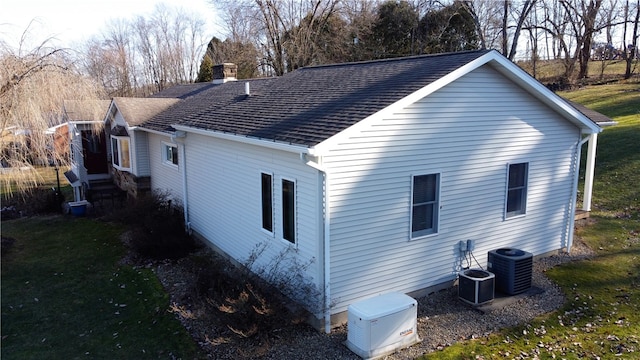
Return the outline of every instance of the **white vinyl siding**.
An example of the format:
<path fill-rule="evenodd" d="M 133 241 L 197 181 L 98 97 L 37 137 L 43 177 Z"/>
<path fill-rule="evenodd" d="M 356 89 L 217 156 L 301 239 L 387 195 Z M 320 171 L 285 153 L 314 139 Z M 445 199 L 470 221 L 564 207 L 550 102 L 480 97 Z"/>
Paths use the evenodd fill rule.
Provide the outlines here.
<path fill-rule="evenodd" d="M 149 153 L 154 155 L 149 157 L 149 162 L 151 174 L 151 190 L 165 192 L 169 193 L 172 198 L 182 201 L 183 191 L 181 169 L 183 159 L 178 159 L 178 165 L 168 166 L 164 160 L 164 156 L 165 146 L 170 140 L 169 136 L 164 136 L 148 133 L 148 145 Z M 180 150 L 177 155 L 180 156 Z"/>
<path fill-rule="evenodd" d="M 487 251 L 502 247 L 517 247 L 538 255 L 565 246 L 568 206 L 571 199 L 575 145 L 581 136 L 579 130 L 488 66 L 483 66 L 401 111 L 360 126 L 360 131 L 345 139 L 323 156 L 322 163 L 330 175 L 331 293 L 336 305 L 331 312 L 343 312 L 352 301 L 390 291 L 410 292 L 454 280 L 460 253 L 456 250 L 459 240 L 476 239 L 475 255 L 484 267 Z M 437 241 L 410 241 L 412 192 L 410 179 L 413 174 L 440 174 L 439 193 L 439 216 Z M 506 179 L 505 164 L 528 161 L 527 216 L 504 220 Z"/>
<path fill-rule="evenodd" d="M 150 158 L 148 142 L 148 133 L 137 130 L 138 131 L 132 131 L 133 135 L 135 150 L 135 154 L 132 154 L 133 164 L 133 174 L 139 177 L 151 175 L 150 164 Z"/>
<path fill-rule="evenodd" d="M 322 206 L 318 171 L 301 162 L 299 154 L 269 149 L 188 132 L 185 160 L 191 226 L 194 231 L 239 262 L 244 264 L 260 244 L 267 246 L 253 266 L 273 265 L 277 255 L 288 251 L 301 264 L 310 264 L 305 274 L 318 288 L 322 290 Z M 296 246 L 283 240 L 282 215 L 282 179 L 295 179 L 296 193 Z M 274 209 L 273 214 L 274 224 L 273 235 L 262 229 L 261 177 L 256 175 L 266 171 L 272 172 L 274 181 L 273 196 Z"/>

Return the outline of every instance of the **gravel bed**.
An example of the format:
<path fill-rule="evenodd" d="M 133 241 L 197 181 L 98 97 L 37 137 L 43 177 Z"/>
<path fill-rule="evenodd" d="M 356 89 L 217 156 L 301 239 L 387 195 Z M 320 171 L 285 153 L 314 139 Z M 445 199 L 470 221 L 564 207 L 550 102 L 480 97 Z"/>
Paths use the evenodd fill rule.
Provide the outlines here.
<path fill-rule="evenodd" d="M 594 252 L 577 239 L 570 255 L 565 253 L 536 259 L 533 266 L 532 286 L 541 289 L 538 294 L 523 296 L 516 301 L 483 313 L 461 302 L 458 298 L 456 287 L 433 293 L 418 299 L 418 332 L 421 342 L 387 356 L 383 359 L 413 359 L 426 353 L 433 352 L 459 341 L 481 337 L 504 328 L 526 323 L 539 315 L 558 309 L 565 302 L 561 289 L 545 276 L 545 271 L 558 264 L 592 256 Z M 284 326 L 266 335 L 243 339 L 229 337 L 226 326 L 215 321 L 215 312 L 206 303 L 189 298 L 186 294 L 188 283 L 193 280 L 186 271 L 181 271 L 180 263 L 164 263 L 152 265 L 154 270 L 169 293 L 176 315 L 207 354 L 208 358 L 219 359 L 361 359 L 344 346 L 347 336 L 346 324 L 333 330 L 331 334 L 321 333 L 304 324 Z"/>

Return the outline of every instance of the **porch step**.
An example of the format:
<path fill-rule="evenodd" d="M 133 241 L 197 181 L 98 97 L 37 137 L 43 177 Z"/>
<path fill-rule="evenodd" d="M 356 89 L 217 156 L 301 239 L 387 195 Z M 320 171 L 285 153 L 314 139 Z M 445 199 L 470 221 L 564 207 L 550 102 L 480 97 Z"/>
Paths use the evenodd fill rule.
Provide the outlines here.
<path fill-rule="evenodd" d="M 581 210 L 576 210 L 575 215 L 575 220 L 579 220 L 589 218 L 590 214 L 590 212 L 589 211 Z"/>

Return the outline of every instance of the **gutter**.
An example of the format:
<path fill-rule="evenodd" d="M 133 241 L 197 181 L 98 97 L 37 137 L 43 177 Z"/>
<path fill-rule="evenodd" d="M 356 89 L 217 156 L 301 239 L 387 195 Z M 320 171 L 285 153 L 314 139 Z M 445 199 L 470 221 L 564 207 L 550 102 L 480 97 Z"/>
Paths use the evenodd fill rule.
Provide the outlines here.
<path fill-rule="evenodd" d="M 275 141 L 230 133 L 221 132 L 210 130 L 202 129 L 176 124 L 170 125 L 177 130 L 221 139 L 229 140 L 252 145 L 289 152 L 304 154 L 311 152 L 308 146 L 298 145 L 291 143 L 279 142 Z"/>
<path fill-rule="evenodd" d="M 322 175 L 324 179 L 323 204 L 324 209 L 323 224 L 323 259 L 324 281 L 324 302 L 323 307 L 324 317 L 325 333 L 329 334 L 331 331 L 331 298 L 330 275 L 330 207 L 329 198 L 328 173 L 321 165 L 316 162 L 307 159 L 306 153 L 300 153 L 301 160 L 307 165 L 319 171 Z"/>
<path fill-rule="evenodd" d="M 569 208 L 569 221 L 567 234 L 567 253 L 570 253 L 573 241 L 575 221 L 575 210 L 577 206 L 577 190 L 579 176 L 581 157 L 581 150 L 583 145 L 590 139 L 591 135 L 589 135 L 581 140 L 576 144 L 575 157 L 576 161 L 575 166 L 571 200 Z"/>

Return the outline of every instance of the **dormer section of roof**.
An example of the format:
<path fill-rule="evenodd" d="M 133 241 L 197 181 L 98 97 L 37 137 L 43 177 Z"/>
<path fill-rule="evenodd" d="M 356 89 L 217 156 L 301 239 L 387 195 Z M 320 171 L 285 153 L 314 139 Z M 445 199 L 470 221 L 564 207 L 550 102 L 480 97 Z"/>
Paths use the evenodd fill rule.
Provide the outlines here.
<path fill-rule="evenodd" d="M 233 63 L 224 63 L 222 64 L 214 65 L 212 69 L 212 78 L 213 76 L 212 82 L 215 84 L 220 84 L 225 83 L 231 81 L 237 81 L 237 65 Z"/>

